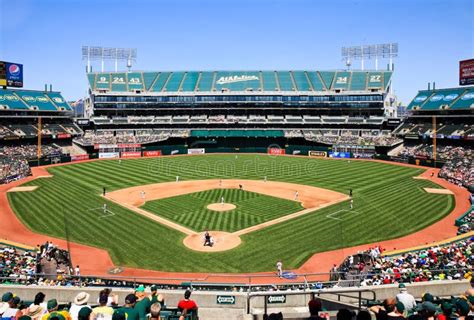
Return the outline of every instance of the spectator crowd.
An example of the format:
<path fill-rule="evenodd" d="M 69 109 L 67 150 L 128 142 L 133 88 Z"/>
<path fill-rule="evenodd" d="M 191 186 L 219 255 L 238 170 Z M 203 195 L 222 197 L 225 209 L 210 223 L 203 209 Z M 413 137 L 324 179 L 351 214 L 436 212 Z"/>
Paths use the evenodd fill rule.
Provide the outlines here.
<path fill-rule="evenodd" d="M 439 146 L 436 151 L 438 160 L 445 162 L 444 166 L 440 170 L 439 176 L 455 184 L 462 185 L 468 187 L 474 184 L 474 151 L 469 147 Z M 420 145 L 410 146 L 405 146 L 398 156 L 403 158 L 414 157 L 425 159 L 433 159 L 433 145 L 421 144 Z"/>

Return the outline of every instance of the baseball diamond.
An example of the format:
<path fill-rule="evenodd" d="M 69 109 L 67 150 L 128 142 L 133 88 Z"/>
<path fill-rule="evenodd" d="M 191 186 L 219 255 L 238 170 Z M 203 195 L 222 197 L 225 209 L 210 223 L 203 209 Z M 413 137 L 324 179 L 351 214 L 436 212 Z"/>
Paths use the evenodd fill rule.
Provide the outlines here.
<path fill-rule="evenodd" d="M 401 237 L 424 228 L 441 219 L 454 208 L 453 195 L 426 193 L 422 188 L 442 188 L 428 180 L 412 179 L 422 173 L 424 169 L 416 169 L 375 162 L 313 159 L 309 158 L 256 155 L 240 155 L 237 159 L 232 155 L 206 155 L 186 157 L 167 157 L 144 159 L 98 161 L 47 168 L 52 178 L 32 180 L 23 186 L 38 186 L 34 191 L 8 193 L 8 198 L 13 209 L 20 219 L 33 231 L 65 239 L 64 219 L 65 213 L 71 225 L 68 237 L 72 241 L 106 249 L 116 265 L 169 271 L 222 272 L 254 272 L 271 270 L 274 262 L 279 256 L 285 259 L 288 268 L 298 268 L 314 253 Z M 349 188 L 353 189 L 354 207 L 358 214 L 337 214 L 339 220 L 329 219 L 327 215 L 350 208 L 347 200 L 313 212 L 242 236 L 242 244 L 233 250 L 204 255 L 187 250 L 182 244 L 185 234 L 139 215 L 115 203 L 101 198 L 102 187 L 106 186 L 109 192 L 129 187 L 137 187 L 162 182 L 173 182 L 176 186 L 187 181 L 210 179 L 235 178 L 262 181 L 264 175 L 271 181 L 281 181 L 327 189 L 347 194 Z M 257 215 L 261 207 L 257 206 L 243 214 L 248 218 L 225 230 L 238 229 L 255 224 L 261 221 L 250 216 Z M 103 220 L 88 209 L 101 206 L 104 202 L 115 215 Z M 170 218 L 172 213 L 158 206 L 163 200 L 144 205 L 163 212 L 157 214 Z M 177 206 L 181 211 L 194 212 L 196 205 L 182 200 Z M 218 226 L 224 218 L 232 220 L 231 215 L 213 215 L 211 224 L 206 227 Z M 264 212 L 271 217 L 276 217 L 284 213 L 269 206 Z M 202 230 L 206 226 L 204 221 L 194 226 L 178 218 L 176 222 Z M 361 226 L 369 222 L 377 228 L 377 233 L 370 232 Z M 214 197 L 207 200 L 204 193 L 200 204 L 217 202 Z M 155 259 L 147 253 L 152 249 L 161 259 Z M 297 209 L 296 203 L 288 207 L 288 213 Z M 151 233 L 156 241 L 146 241 Z M 181 177 L 181 182 L 174 182 L 177 175 Z M 182 257 L 179 264 L 175 263 L 177 257 Z M 268 259 L 256 259 L 263 254 Z M 243 192 L 248 197 L 256 195 Z M 386 223 L 395 219 L 397 223 Z M 226 165 L 224 174 L 222 164 Z M 261 197 L 263 202 L 270 201 Z"/>

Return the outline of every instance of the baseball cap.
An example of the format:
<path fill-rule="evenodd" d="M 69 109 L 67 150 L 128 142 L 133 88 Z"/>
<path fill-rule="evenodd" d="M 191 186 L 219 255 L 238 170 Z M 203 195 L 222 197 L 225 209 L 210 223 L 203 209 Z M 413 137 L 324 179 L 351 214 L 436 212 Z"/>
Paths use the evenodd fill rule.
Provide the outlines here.
<path fill-rule="evenodd" d="M 58 303 L 56 299 L 52 299 L 48 301 L 47 304 L 47 309 L 50 310 L 56 308 L 58 305 Z"/>
<path fill-rule="evenodd" d="M 406 286 L 404 283 L 400 283 L 398 287 L 398 288 L 402 289 L 407 287 Z"/>
<path fill-rule="evenodd" d="M 112 316 L 112 320 L 126 320 L 126 316 L 127 317 L 124 311 L 119 309 L 118 309 L 116 310 L 115 310 Z"/>
<path fill-rule="evenodd" d="M 418 310 L 416 311 L 420 311 L 424 310 L 430 312 L 436 312 L 436 305 L 429 301 L 424 301 L 423 303 L 418 305 L 416 309 Z"/>
<path fill-rule="evenodd" d="M 150 288 L 151 291 L 153 292 L 157 291 L 157 286 L 156 285 L 152 285 Z"/>
<path fill-rule="evenodd" d="M 2 302 L 8 302 L 12 300 L 14 296 L 13 293 L 9 292 L 7 292 L 2 295 Z"/>
<path fill-rule="evenodd" d="M 425 293 L 422 297 L 422 301 L 434 302 L 434 298 L 432 294 L 428 293 Z"/>
<path fill-rule="evenodd" d="M 144 292 L 145 290 L 144 285 L 139 285 L 139 286 L 136 290 L 136 292 Z"/>
<path fill-rule="evenodd" d="M 130 294 L 126 296 L 125 301 L 126 304 L 131 304 L 135 303 L 137 299 L 135 295 L 134 294 Z"/>
<path fill-rule="evenodd" d="M 82 307 L 79 312 L 78 315 L 78 319 L 81 320 L 86 320 L 88 319 L 90 314 L 92 313 L 92 309 L 88 307 Z"/>
<path fill-rule="evenodd" d="M 401 302 L 397 302 L 396 305 L 395 304 L 397 310 L 401 313 L 403 313 L 405 311 L 405 307 L 403 303 Z"/>

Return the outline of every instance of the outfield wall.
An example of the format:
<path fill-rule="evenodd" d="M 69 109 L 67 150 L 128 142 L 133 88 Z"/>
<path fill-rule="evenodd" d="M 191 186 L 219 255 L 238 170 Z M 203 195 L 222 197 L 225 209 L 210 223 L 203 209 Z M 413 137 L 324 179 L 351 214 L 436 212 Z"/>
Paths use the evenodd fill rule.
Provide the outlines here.
<path fill-rule="evenodd" d="M 195 291 L 192 296 L 199 306 L 199 314 L 202 319 L 221 319 L 225 313 L 227 319 L 252 319 L 247 314 L 247 302 L 248 294 L 244 292 L 220 291 Z M 62 303 L 71 302 L 79 292 L 84 291 L 91 293 L 90 304 L 96 304 L 101 288 L 88 287 L 84 288 L 72 287 L 52 287 L 9 285 L 0 285 L 0 295 L 10 290 L 25 301 L 33 301 L 36 293 L 40 291 L 45 293 L 47 300 L 55 298 Z M 429 292 L 433 295 L 439 297 L 460 296 L 471 286 L 467 280 L 446 280 L 444 281 L 437 281 L 407 284 L 408 292 L 412 294 L 419 300 L 424 293 Z M 394 297 L 399 292 L 398 285 L 389 285 L 355 288 L 337 288 L 321 290 L 321 298 L 332 300 L 325 305 L 328 307 L 337 305 L 337 302 L 357 304 L 358 298 L 339 297 L 331 292 L 345 290 L 349 295 L 357 296 L 360 289 L 375 291 L 377 301 L 390 297 Z M 306 312 L 307 303 L 311 298 L 311 293 L 301 292 L 301 295 L 286 295 L 285 303 L 275 303 L 266 305 L 273 310 L 281 310 L 285 313 L 297 313 L 304 317 L 310 316 Z M 159 290 L 164 296 L 167 307 L 175 307 L 185 291 L 179 290 Z M 250 312 L 254 314 L 259 314 L 263 311 L 265 297 L 256 297 L 251 299 Z M 119 296 L 119 303 L 123 303 L 126 295 L 134 291 L 130 289 L 114 289 L 113 292 Z M 219 296 L 221 300 L 235 299 L 233 304 L 225 303 L 218 303 Z M 285 291 L 275 292 L 275 296 L 285 295 Z M 363 293 L 363 297 L 371 298 L 367 293 Z"/>

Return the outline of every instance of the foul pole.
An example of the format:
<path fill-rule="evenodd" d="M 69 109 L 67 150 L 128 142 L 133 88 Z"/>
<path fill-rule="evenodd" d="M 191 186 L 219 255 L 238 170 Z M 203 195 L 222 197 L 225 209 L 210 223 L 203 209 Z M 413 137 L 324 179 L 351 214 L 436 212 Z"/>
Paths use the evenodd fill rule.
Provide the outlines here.
<path fill-rule="evenodd" d="M 433 137 L 433 153 L 434 167 L 436 167 L 437 153 L 437 135 L 436 120 L 436 116 L 433 116 L 432 119 Z"/>
<path fill-rule="evenodd" d="M 41 157 L 41 148 L 42 130 L 42 117 L 38 117 L 38 129 L 37 134 L 38 138 L 37 147 L 37 156 L 38 164 Z"/>

